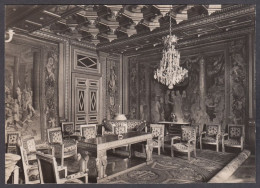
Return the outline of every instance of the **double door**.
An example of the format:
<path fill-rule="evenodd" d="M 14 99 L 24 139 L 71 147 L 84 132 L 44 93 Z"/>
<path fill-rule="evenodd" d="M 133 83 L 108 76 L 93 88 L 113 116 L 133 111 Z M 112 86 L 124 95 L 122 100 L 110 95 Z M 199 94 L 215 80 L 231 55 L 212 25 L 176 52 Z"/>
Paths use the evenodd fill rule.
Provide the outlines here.
<path fill-rule="evenodd" d="M 79 125 L 84 124 L 94 124 L 99 122 L 100 114 L 100 81 L 100 77 L 92 76 L 81 74 L 73 74 L 72 77 L 72 119 L 75 123 L 76 127 L 76 129 L 79 129 Z"/>

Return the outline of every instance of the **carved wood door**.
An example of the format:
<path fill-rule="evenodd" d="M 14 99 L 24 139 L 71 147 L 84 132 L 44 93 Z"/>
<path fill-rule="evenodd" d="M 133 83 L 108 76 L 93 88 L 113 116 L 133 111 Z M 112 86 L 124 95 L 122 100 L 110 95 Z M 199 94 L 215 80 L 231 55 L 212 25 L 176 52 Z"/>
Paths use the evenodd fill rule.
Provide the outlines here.
<path fill-rule="evenodd" d="M 99 107 L 99 78 L 97 77 L 79 74 L 74 74 L 73 72 L 72 77 L 72 119 L 75 123 L 76 127 L 76 129 L 79 129 L 79 125 L 83 124 L 94 123 L 98 123 L 99 119 L 100 110 Z"/>

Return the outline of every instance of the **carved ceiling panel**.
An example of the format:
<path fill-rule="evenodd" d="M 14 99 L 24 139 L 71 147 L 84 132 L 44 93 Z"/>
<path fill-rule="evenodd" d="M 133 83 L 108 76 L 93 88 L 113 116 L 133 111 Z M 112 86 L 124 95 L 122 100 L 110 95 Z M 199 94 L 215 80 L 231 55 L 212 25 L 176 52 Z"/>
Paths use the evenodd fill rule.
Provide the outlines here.
<path fill-rule="evenodd" d="M 6 29 L 12 28 L 17 33 L 32 33 L 36 31 L 43 31 L 51 34 L 60 35 L 77 41 L 95 44 L 97 48 L 110 50 L 110 46 L 114 44 L 120 44 L 125 42 L 127 44 L 121 45 L 115 45 L 114 52 L 121 53 L 125 51 L 142 49 L 149 45 L 156 46 L 161 44 L 162 36 L 166 34 L 169 27 L 169 21 L 171 17 L 173 33 L 181 39 L 187 40 L 188 39 L 225 31 L 254 24 L 254 15 L 240 14 L 233 17 L 223 18 L 222 20 L 214 22 L 202 22 L 209 17 L 214 19 L 220 15 L 240 9 L 250 5 L 182 5 L 6 5 Z M 142 36 L 150 38 L 142 40 L 137 39 Z"/>

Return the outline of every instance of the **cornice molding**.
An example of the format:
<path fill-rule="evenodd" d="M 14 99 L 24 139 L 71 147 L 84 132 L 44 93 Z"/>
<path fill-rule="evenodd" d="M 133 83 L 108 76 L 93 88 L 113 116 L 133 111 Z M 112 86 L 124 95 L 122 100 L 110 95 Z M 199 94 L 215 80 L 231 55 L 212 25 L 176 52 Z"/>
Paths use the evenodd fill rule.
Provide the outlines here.
<path fill-rule="evenodd" d="M 215 35 L 211 35 L 203 37 L 180 42 L 177 46 L 179 48 L 185 47 L 187 46 L 191 46 L 207 42 L 216 41 L 222 39 L 228 38 L 232 38 L 236 36 L 249 33 L 253 31 L 254 29 L 254 27 L 247 27 L 249 28 L 240 29 L 242 30 L 229 31 L 221 33 Z"/>
<path fill-rule="evenodd" d="M 205 16 L 195 19 L 197 20 L 187 21 L 183 22 L 172 27 L 172 32 L 176 32 L 180 30 L 185 30 L 190 27 L 197 27 L 201 25 L 209 24 L 221 21 L 230 18 L 247 14 L 251 14 L 255 13 L 255 6 L 253 5 L 242 5 L 237 8 L 237 6 L 235 10 L 229 9 L 229 11 L 221 11 L 215 14 L 211 14 L 210 16 Z M 142 34 L 131 37 L 127 39 L 118 39 L 118 40 L 111 43 L 102 44 L 97 47 L 98 50 L 103 50 L 116 46 L 124 45 L 125 43 L 134 42 L 140 40 L 144 40 L 151 37 L 154 37 L 168 34 L 169 31 L 167 26 L 148 34 Z"/>
<path fill-rule="evenodd" d="M 251 33 L 253 30 L 254 32 L 254 27 L 250 27 L 239 30 L 232 31 L 228 31 L 221 33 L 220 33 L 213 35 L 205 36 L 190 40 L 180 42 L 176 47 L 180 49 L 184 48 L 188 46 L 189 47 L 204 44 L 210 42 L 215 42 L 224 39 L 229 40 L 233 40 L 234 38 L 235 37 Z M 147 54 L 145 56 L 147 56 L 148 55 L 150 58 L 149 54 L 160 53 L 161 55 L 163 47 L 162 45 L 156 47 L 148 49 L 145 49 L 141 51 L 136 52 L 132 51 L 125 54 L 123 55 L 128 57 L 135 56 L 143 56 L 143 54 Z"/>
<path fill-rule="evenodd" d="M 95 45 L 91 43 L 83 42 L 81 40 L 81 42 L 74 40 L 73 40 L 63 35 L 56 35 L 49 32 L 45 30 L 38 30 L 40 31 L 35 31 L 28 35 L 31 36 L 32 36 L 48 40 L 53 40 L 58 42 L 62 42 L 69 41 L 70 43 L 70 44 L 86 48 L 92 50 L 96 50 L 96 49 Z"/>

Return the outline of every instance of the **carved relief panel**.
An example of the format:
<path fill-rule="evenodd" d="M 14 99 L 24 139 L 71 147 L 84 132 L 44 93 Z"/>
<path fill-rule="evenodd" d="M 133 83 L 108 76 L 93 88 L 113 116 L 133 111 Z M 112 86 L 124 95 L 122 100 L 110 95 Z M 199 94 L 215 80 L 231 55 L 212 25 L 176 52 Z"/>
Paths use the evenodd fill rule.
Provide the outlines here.
<path fill-rule="evenodd" d="M 248 91 L 248 64 L 246 60 L 247 56 L 245 47 L 246 40 L 244 39 L 239 39 L 233 41 L 229 43 L 229 56 L 231 65 L 230 66 L 230 85 L 231 89 L 230 98 L 231 112 L 230 117 L 230 121 L 234 123 L 243 124 L 248 121 L 247 120 L 247 114 L 248 116 L 246 109 L 248 109 L 247 101 Z"/>

